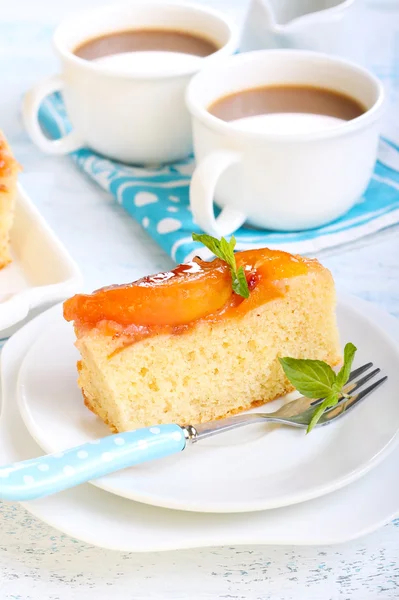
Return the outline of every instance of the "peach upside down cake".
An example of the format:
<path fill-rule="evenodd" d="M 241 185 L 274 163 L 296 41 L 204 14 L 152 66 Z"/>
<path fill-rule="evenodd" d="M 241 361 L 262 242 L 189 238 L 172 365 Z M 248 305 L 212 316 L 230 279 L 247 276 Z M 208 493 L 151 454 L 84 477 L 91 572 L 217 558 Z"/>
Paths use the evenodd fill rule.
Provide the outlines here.
<path fill-rule="evenodd" d="M 324 360 L 332 366 L 341 361 L 335 313 L 335 290 L 331 273 L 317 261 L 269 249 L 238 252 L 234 255 L 238 267 L 243 267 L 250 297 L 244 298 L 233 291 L 230 271 L 227 263 L 219 258 L 206 262 L 197 258 L 168 272 L 146 277 L 130 284 L 104 288 L 89 295 L 77 295 L 64 303 L 64 316 L 69 322 L 73 320 L 81 359 L 78 364 L 79 382 L 86 405 L 115 431 L 127 431 L 137 427 L 163 423 L 194 424 L 224 417 L 270 401 L 292 390 L 277 358 L 281 356 Z"/>

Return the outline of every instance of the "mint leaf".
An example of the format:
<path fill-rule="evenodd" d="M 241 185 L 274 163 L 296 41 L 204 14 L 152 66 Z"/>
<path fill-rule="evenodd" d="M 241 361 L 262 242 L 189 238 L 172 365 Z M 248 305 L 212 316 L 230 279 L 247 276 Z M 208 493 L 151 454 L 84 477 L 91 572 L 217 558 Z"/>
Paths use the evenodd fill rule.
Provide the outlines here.
<path fill-rule="evenodd" d="M 344 350 L 344 363 L 342 367 L 338 373 L 336 377 L 335 385 L 337 389 L 337 392 L 341 392 L 343 387 L 347 382 L 349 378 L 354 358 L 357 348 L 351 343 L 346 343 Z"/>
<path fill-rule="evenodd" d="M 332 394 L 326 397 L 320 405 L 316 409 L 308 426 L 306 434 L 310 432 L 318 422 L 321 417 L 327 409 L 331 408 L 337 404 L 340 396 L 338 393 L 334 392 Z"/>
<path fill-rule="evenodd" d="M 235 260 L 234 249 L 237 243 L 233 235 L 228 243 L 223 236 L 220 241 L 212 236 L 205 234 L 198 234 L 192 233 L 192 239 L 201 243 L 205 246 L 216 256 L 226 262 L 230 269 L 232 280 L 232 288 L 235 293 L 245 298 L 249 298 L 249 290 L 243 267 L 240 267 L 237 271 L 236 258 Z"/>
<path fill-rule="evenodd" d="M 215 238 L 209 235 L 205 234 L 198 234 L 192 233 L 192 239 L 201 243 L 209 249 L 212 253 L 221 258 L 219 255 L 220 251 L 220 242 Z"/>
<path fill-rule="evenodd" d="M 343 394 L 342 388 L 347 382 L 349 378 L 355 353 L 357 349 L 351 342 L 345 345 L 344 354 L 344 363 L 337 375 L 328 364 L 322 361 L 315 360 L 297 359 L 287 357 L 278 359 L 288 379 L 295 387 L 298 391 L 309 398 L 325 398 L 322 402 L 315 410 L 307 429 L 307 434 L 312 430 L 326 410 L 336 405 Z"/>
<path fill-rule="evenodd" d="M 326 397 L 335 392 L 333 385 L 336 380 L 336 374 L 328 364 L 322 361 L 316 360 L 298 359 L 287 357 L 283 358 L 278 358 L 285 374 L 289 380 L 300 393 L 310 398 L 321 398 Z"/>
<path fill-rule="evenodd" d="M 244 271 L 242 265 L 238 270 L 236 274 L 236 278 L 232 281 L 232 288 L 235 293 L 244 297 L 244 298 L 248 298 L 250 294 L 247 282 Z"/>
<path fill-rule="evenodd" d="M 232 271 L 236 271 L 236 263 L 234 254 L 234 250 L 236 243 L 234 236 L 233 235 L 230 241 L 231 242 L 227 242 L 225 238 L 222 237 L 220 241 L 220 250 L 219 257 L 223 259 L 229 266 Z"/>

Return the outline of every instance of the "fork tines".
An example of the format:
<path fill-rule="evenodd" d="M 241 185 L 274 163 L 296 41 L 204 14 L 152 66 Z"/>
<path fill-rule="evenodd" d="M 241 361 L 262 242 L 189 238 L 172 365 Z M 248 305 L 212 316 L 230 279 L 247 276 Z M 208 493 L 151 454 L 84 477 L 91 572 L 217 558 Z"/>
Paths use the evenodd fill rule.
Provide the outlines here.
<path fill-rule="evenodd" d="M 361 390 L 357 394 L 352 393 L 360 389 L 367 382 L 374 378 L 377 374 L 381 372 L 381 368 L 377 368 L 356 381 L 354 379 L 372 367 L 373 363 L 370 362 L 352 371 L 347 383 L 344 387 L 343 392 L 350 397 L 342 396 L 336 405 L 326 410 L 325 414 L 333 411 L 345 403 L 346 405 L 342 410 L 347 411 L 351 409 L 388 379 L 389 377 L 385 376 L 376 381 L 366 388 Z"/>
<path fill-rule="evenodd" d="M 351 393 L 361 387 L 365 383 L 372 378 L 378 373 L 380 372 L 380 369 L 378 368 L 369 373 L 364 377 L 356 382 L 352 383 L 355 379 L 364 373 L 372 367 L 374 363 L 369 362 L 351 371 L 350 375 L 346 384 L 343 390 L 345 394 Z M 324 398 L 318 399 L 311 403 L 311 407 L 316 406 L 322 402 Z M 345 400 L 344 396 L 340 399 L 339 403 Z"/>

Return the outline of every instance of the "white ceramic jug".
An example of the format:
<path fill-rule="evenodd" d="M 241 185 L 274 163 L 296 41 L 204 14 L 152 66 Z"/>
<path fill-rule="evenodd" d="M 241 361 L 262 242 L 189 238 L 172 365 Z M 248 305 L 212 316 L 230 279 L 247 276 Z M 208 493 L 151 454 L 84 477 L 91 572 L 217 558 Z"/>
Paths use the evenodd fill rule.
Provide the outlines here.
<path fill-rule="evenodd" d="M 362 27 L 362 0 L 252 0 L 243 27 L 240 46 L 242 52 L 254 50 L 272 48 L 292 48 L 312 50 L 345 57 L 363 63 L 365 43 Z"/>

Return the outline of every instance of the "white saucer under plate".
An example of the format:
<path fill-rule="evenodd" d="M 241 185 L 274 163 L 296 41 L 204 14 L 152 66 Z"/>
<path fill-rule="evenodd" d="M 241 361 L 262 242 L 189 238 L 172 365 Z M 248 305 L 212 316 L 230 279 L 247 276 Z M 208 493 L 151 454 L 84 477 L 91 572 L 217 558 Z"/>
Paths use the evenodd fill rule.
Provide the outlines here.
<path fill-rule="evenodd" d="M 16 202 L 15 220 L 11 233 L 11 249 L 13 261 L 0 271 L 0 332 L 23 320 L 28 314 L 30 310 L 39 306 L 57 302 L 76 292 L 82 281 L 80 271 L 64 247 L 49 227 L 21 186 L 19 184 Z"/>
<path fill-rule="evenodd" d="M 324 545 L 344 542 L 370 533 L 399 515 L 399 479 L 397 475 L 397 466 L 399 462 L 399 448 L 395 450 L 387 459 L 357 482 L 327 496 L 291 507 L 247 514 L 225 515 L 191 513 L 157 508 L 123 499 L 88 485 L 83 485 L 47 498 L 25 503 L 25 508 L 35 516 L 64 533 L 91 544 L 116 550 L 137 552 L 171 550 L 206 546 L 271 544 L 292 545 Z M 18 411 L 16 401 L 16 379 L 23 358 L 40 331 L 51 322 L 57 310 L 51 310 L 37 318 L 21 329 L 5 346 L 2 355 L 2 369 L 1 374 L 3 406 L 0 422 L 0 464 L 6 464 L 41 455 L 41 450 L 26 431 Z M 368 304 L 355 300 L 356 308 L 368 315 L 399 340 L 399 325 L 396 320 Z"/>
<path fill-rule="evenodd" d="M 399 387 L 399 361 L 398 344 L 367 310 L 363 310 L 355 300 L 338 299 L 338 320 L 343 342 L 352 341 L 358 348 L 355 367 L 371 360 L 389 377 L 388 381 L 354 411 L 335 424 L 315 430 L 309 436 L 302 430 L 263 425 L 246 427 L 188 447 L 184 452 L 161 460 L 143 464 L 100 478 L 93 482 L 96 486 L 120 496 L 156 506 L 181 510 L 227 513 L 256 511 L 281 507 L 309 500 L 337 490 L 358 479 L 374 467 L 392 450 L 399 440 L 399 403 L 396 398 Z M 27 353 L 20 370 L 18 384 L 18 403 L 22 417 L 30 434 L 46 452 L 56 452 L 109 435 L 109 429 L 85 407 L 77 384 L 76 361 L 78 357 L 71 325 L 64 322 L 60 306 L 51 313 L 38 338 Z M 267 406 L 265 410 L 273 410 L 282 400 Z"/>

